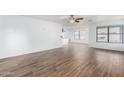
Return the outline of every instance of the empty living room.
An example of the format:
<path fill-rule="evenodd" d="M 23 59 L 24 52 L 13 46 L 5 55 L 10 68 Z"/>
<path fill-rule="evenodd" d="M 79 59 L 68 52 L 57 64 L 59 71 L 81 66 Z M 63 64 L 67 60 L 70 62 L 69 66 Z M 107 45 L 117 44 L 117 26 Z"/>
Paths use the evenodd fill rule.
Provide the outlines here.
<path fill-rule="evenodd" d="M 60 0 L 0 0 L 0 93 L 124 93 L 124 34 L 124 0 Z"/>
<path fill-rule="evenodd" d="M 1 41 L 0 50 L 0 76 L 3 77 L 123 77 L 124 75 L 124 15 L 0 15 L 0 43 Z"/>
<path fill-rule="evenodd" d="M 124 0 L 0 0 L 0 93 L 124 93 L 124 30 Z"/>

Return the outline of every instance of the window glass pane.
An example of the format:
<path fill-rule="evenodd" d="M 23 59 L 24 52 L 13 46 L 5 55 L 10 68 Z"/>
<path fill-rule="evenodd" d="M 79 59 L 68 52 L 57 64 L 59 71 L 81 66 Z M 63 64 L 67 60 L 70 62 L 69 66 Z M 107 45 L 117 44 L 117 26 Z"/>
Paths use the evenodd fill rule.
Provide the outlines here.
<path fill-rule="evenodd" d="M 74 38 L 77 39 L 79 39 L 79 32 L 75 32 L 74 34 Z"/>
<path fill-rule="evenodd" d="M 103 27 L 105 28 L 99 28 L 97 29 L 97 33 L 103 35 L 103 34 L 107 34 L 108 32 L 108 31 L 107 27 Z"/>
<path fill-rule="evenodd" d="M 121 43 L 122 41 L 122 35 L 120 34 L 111 34 L 113 35 L 109 35 L 109 42 L 115 43 L 113 42 L 117 43 Z"/>
<path fill-rule="evenodd" d="M 102 42 L 108 42 L 108 36 L 106 35 L 98 35 L 97 40 L 97 41 Z"/>
<path fill-rule="evenodd" d="M 100 42 L 108 42 L 108 27 L 98 27 L 97 30 L 97 41 Z"/>
<path fill-rule="evenodd" d="M 122 33 L 121 29 L 122 28 L 118 26 L 116 27 L 109 27 L 109 33 L 112 34 Z"/>

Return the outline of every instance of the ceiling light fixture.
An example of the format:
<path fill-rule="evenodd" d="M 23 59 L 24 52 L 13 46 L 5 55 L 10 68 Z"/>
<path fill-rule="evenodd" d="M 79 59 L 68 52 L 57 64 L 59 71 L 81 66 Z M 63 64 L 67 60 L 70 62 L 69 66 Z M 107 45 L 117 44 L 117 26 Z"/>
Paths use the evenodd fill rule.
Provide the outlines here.
<path fill-rule="evenodd" d="M 74 15 L 70 15 L 69 20 L 70 23 L 78 23 L 82 20 L 85 18 L 80 17 L 82 18 L 76 18 Z"/>
<path fill-rule="evenodd" d="M 70 23 L 74 23 L 75 21 L 75 19 L 73 15 L 70 15 L 69 20 Z"/>

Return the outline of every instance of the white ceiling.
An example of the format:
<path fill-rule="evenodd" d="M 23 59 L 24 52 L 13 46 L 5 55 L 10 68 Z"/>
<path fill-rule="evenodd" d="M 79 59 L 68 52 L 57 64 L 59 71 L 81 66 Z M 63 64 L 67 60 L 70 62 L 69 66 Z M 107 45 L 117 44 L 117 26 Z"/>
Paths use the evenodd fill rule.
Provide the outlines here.
<path fill-rule="evenodd" d="M 85 19 L 81 22 L 83 23 L 96 22 L 104 21 L 115 20 L 124 20 L 124 16 L 122 15 L 77 15 L 74 17 L 82 17 Z M 59 23 L 64 24 L 68 23 L 68 20 L 67 20 L 69 16 L 70 15 L 28 15 L 29 17 L 36 18 L 40 19 L 45 20 L 51 21 Z"/>
<path fill-rule="evenodd" d="M 36 18 L 39 19 L 51 21 L 63 24 L 68 24 L 68 17 L 69 19 L 70 15 L 28 15 L 28 17 Z M 90 20 L 92 16 L 90 15 L 91 16 L 87 15 L 75 15 L 75 17 L 82 17 L 85 19 L 81 22 L 88 22 L 88 20 Z"/>
<path fill-rule="evenodd" d="M 100 22 L 107 21 L 120 20 L 124 20 L 124 16 L 120 15 L 77 15 L 74 17 L 82 17 L 85 19 L 81 21 L 80 24 L 71 24 L 68 22 L 68 18 L 71 16 L 67 15 L 27 15 L 28 17 L 32 17 L 33 18 L 45 20 L 59 23 L 63 25 L 63 27 L 67 29 L 68 30 L 73 29 L 73 30 L 77 28 L 77 25 L 80 25 L 80 29 L 81 27 L 83 29 L 88 27 L 90 23 Z"/>

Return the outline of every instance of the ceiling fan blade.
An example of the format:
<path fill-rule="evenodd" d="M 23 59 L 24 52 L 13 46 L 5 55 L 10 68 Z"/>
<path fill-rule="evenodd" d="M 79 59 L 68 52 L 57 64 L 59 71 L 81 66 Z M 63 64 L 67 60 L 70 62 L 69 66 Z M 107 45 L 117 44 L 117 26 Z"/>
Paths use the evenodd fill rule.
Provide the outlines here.
<path fill-rule="evenodd" d="M 83 20 L 85 18 L 76 18 L 76 20 Z"/>
<path fill-rule="evenodd" d="M 79 20 L 75 20 L 76 24 L 77 23 L 81 22 Z"/>

